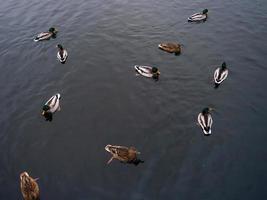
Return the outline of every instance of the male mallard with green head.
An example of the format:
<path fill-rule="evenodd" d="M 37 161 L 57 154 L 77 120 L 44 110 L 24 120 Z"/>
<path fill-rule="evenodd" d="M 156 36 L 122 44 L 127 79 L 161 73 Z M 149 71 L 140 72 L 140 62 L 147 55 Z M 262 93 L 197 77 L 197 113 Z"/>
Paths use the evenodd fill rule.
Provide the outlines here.
<path fill-rule="evenodd" d="M 58 50 L 57 57 L 59 61 L 63 64 L 65 63 L 68 56 L 68 54 L 66 50 L 65 50 L 61 44 L 58 44 L 57 46 Z"/>
<path fill-rule="evenodd" d="M 209 136 L 211 133 L 211 129 L 213 121 L 211 114 L 212 108 L 208 107 L 207 107 L 203 109 L 201 113 L 199 113 L 198 117 L 197 121 L 198 119 L 198 125 L 200 125 L 203 131 L 204 135 Z"/>
<path fill-rule="evenodd" d="M 214 78 L 215 88 L 218 88 L 221 83 L 227 78 L 229 71 L 227 68 L 226 64 L 224 61 L 221 66 L 222 67 L 218 67 L 215 71 L 214 74 Z"/>
<path fill-rule="evenodd" d="M 47 121 L 52 121 L 53 117 L 53 113 L 57 112 L 55 111 L 60 111 L 60 108 L 59 101 L 61 97 L 62 96 L 58 93 L 54 95 L 45 103 L 45 105 L 43 107 L 42 115 L 46 118 Z"/>
<path fill-rule="evenodd" d="M 145 77 L 152 78 L 157 81 L 159 78 L 160 72 L 158 68 L 157 67 L 143 66 L 139 65 L 135 65 L 134 67 L 137 73 Z"/>
<path fill-rule="evenodd" d="M 48 40 L 52 37 L 55 37 L 57 33 L 58 32 L 56 28 L 52 27 L 47 31 L 49 32 L 44 32 L 40 33 L 36 36 L 34 40 L 35 42 L 44 40 Z"/>
<path fill-rule="evenodd" d="M 201 13 L 196 13 L 192 15 L 188 18 L 188 22 L 198 22 L 205 21 L 207 19 L 208 15 L 208 9 L 204 9 Z"/>

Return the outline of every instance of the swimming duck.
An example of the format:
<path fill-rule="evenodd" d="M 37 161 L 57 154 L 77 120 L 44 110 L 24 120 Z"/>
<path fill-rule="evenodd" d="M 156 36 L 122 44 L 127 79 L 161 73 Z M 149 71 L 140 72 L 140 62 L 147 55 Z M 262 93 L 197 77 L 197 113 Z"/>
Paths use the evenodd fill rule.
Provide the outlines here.
<path fill-rule="evenodd" d="M 143 76 L 157 80 L 159 79 L 160 72 L 159 72 L 158 68 L 155 67 L 145 66 L 136 65 L 134 66 L 136 71 Z"/>
<path fill-rule="evenodd" d="M 159 48 L 170 53 L 175 53 L 175 55 L 177 55 L 181 53 L 181 45 L 177 43 L 162 43 L 158 45 Z"/>
<path fill-rule="evenodd" d="M 227 78 L 228 74 L 228 70 L 226 66 L 226 64 L 227 63 L 223 62 L 221 67 L 217 68 L 214 73 L 214 76 L 215 88 L 218 88 L 221 83 Z"/>
<path fill-rule="evenodd" d="M 66 50 L 62 48 L 64 47 L 60 44 L 57 45 L 58 50 L 57 57 L 59 61 L 63 64 L 65 63 L 68 56 L 68 54 Z"/>
<path fill-rule="evenodd" d="M 46 119 L 48 121 L 52 121 L 52 117 L 53 113 L 57 112 L 55 111 L 60 111 L 60 108 L 59 101 L 61 97 L 59 93 L 57 93 L 48 100 L 43 107 L 43 111 L 42 114 Z"/>
<path fill-rule="evenodd" d="M 204 9 L 202 12 L 203 13 L 196 13 L 192 15 L 188 18 L 188 22 L 197 22 L 204 21 L 206 20 L 208 15 L 207 12 L 208 14 L 208 9 Z"/>
<path fill-rule="evenodd" d="M 132 163 L 137 165 L 138 163 L 143 162 L 137 158 L 137 154 L 139 154 L 141 153 L 137 151 L 135 147 L 129 147 L 121 146 L 107 145 L 105 148 L 105 150 L 112 154 L 112 155 L 111 159 L 107 162 L 107 164 L 111 163 L 111 162 L 114 158 L 124 163 Z"/>
<path fill-rule="evenodd" d="M 38 178 L 36 179 L 31 178 L 27 172 L 24 172 L 20 174 L 20 186 L 21 190 L 24 200 L 40 200 L 39 188 L 37 182 Z"/>
<path fill-rule="evenodd" d="M 34 40 L 35 42 L 44 40 L 48 40 L 52 37 L 55 37 L 58 31 L 53 27 L 51 27 L 48 32 L 44 32 L 40 33 L 36 36 Z"/>
<path fill-rule="evenodd" d="M 213 109 L 206 107 L 208 108 L 204 108 L 200 114 L 199 112 L 198 119 L 198 123 L 201 127 L 205 135 L 207 135 L 207 136 L 211 134 L 211 129 L 213 121 L 211 115 L 210 111 Z"/>

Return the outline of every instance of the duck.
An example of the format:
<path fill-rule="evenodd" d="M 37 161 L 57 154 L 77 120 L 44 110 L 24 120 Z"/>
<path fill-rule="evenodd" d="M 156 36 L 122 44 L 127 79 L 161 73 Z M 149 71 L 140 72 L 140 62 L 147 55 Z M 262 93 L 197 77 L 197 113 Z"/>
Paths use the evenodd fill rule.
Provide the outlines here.
<path fill-rule="evenodd" d="M 145 77 L 152 78 L 157 81 L 159 78 L 160 72 L 158 68 L 154 67 L 147 66 L 135 65 L 134 67 L 137 73 Z"/>
<path fill-rule="evenodd" d="M 228 74 L 228 70 L 225 62 L 223 62 L 220 68 L 219 66 L 215 71 L 214 74 L 214 78 L 215 88 L 218 88 L 221 83 L 227 78 Z"/>
<path fill-rule="evenodd" d="M 47 31 L 49 32 L 43 32 L 38 34 L 34 39 L 35 42 L 44 40 L 48 40 L 52 37 L 56 37 L 57 32 L 58 32 L 56 28 L 52 27 Z"/>
<path fill-rule="evenodd" d="M 175 53 L 175 55 L 179 55 L 181 52 L 181 45 L 177 43 L 162 43 L 157 46 L 162 50 L 166 51 L 170 53 Z"/>
<path fill-rule="evenodd" d="M 58 44 L 57 46 L 58 50 L 57 57 L 59 61 L 63 64 L 65 63 L 68 56 L 68 54 L 66 50 L 65 50 L 61 44 Z"/>
<path fill-rule="evenodd" d="M 198 123 L 201 127 L 204 133 L 204 135 L 209 136 L 211 133 L 211 129 L 213 121 L 210 111 L 212 111 L 212 109 L 208 107 L 207 107 L 203 109 L 201 113 L 199 113 L 198 118 Z"/>
<path fill-rule="evenodd" d="M 109 164 L 111 163 L 113 159 L 116 159 L 123 163 L 132 163 L 136 165 L 141 162 L 145 162 L 137 158 L 137 155 L 140 154 L 135 147 L 131 147 L 119 146 L 107 144 L 105 148 L 106 151 L 112 154 L 112 156 L 108 162 L 106 163 Z"/>
<path fill-rule="evenodd" d="M 20 186 L 22 195 L 24 200 L 40 200 L 40 194 L 39 187 L 37 183 L 38 178 L 36 179 L 31 178 L 27 172 L 22 172 L 20 175 Z"/>
<path fill-rule="evenodd" d="M 207 12 L 208 14 L 208 9 L 205 9 L 201 12 L 203 13 L 196 13 L 192 15 L 188 18 L 188 22 L 198 22 L 205 21 L 207 19 L 208 15 Z"/>
<path fill-rule="evenodd" d="M 43 111 L 42 110 L 42 115 L 45 117 L 46 121 L 50 121 L 51 122 L 53 118 L 53 113 L 57 112 L 55 111 L 60 111 L 61 107 L 60 109 L 59 101 L 61 97 L 62 96 L 58 93 L 54 95 L 45 103 L 45 104 L 42 109 Z"/>

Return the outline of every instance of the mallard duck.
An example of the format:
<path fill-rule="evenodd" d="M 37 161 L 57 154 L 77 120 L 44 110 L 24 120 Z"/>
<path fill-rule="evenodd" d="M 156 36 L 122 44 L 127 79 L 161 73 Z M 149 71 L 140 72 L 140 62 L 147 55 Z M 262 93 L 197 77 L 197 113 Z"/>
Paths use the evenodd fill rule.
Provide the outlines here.
<path fill-rule="evenodd" d="M 208 15 L 207 12 L 208 14 L 208 9 L 204 9 L 202 12 L 203 13 L 196 13 L 190 16 L 188 19 L 189 22 L 197 22 L 204 21 L 206 20 Z"/>
<path fill-rule="evenodd" d="M 57 93 L 48 100 L 43 107 L 43 111 L 42 114 L 46 119 L 48 121 L 52 121 L 52 117 L 53 113 L 57 112 L 55 111 L 60 111 L 60 108 L 59 101 L 61 97 L 59 93 Z"/>
<path fill-rule="evenodd" d="M 181 53 L 181 45 L 177 43 L 162 43 L 158 45 L 159 48 L 170 53 L 175 53 L 177 55 Z"/>
<path fill-rule="evenodd" d="M 58 50 L 57 57 L 59 61 L 63 64 L 65 63 L 68 56 L 68 54 L 66 50 L 62 48 L 64 47 L 60 44 L 57 45 Z"/>
<path fill-rule="evenodd" d="M 157 80 L 159 79 L 160 72 L 159 72 L 158 68 L 154 67 L 146 66 L 135 65 L 134 67 L 137 72 L 143 76 Z"/>
<path fill-rule="evenodd" d="M 137 164 L 141 161 L 137 158 L 138 153 L 139 154 L 141 153 L 137 151 L 135 147 L 127 147 L 121 146 L 107 145 L 105 148 L 105 150 L 111 153 L 112 155 L 111 159 L 107 162 L 107 164 L 112 163 L 110 162 L 114 159 L 116 159 L 124 163 L 132 163 Z"/>
<path fill-rule="evenodd" d="M 218 88 L 221 83 L 227 78 L 228 74 L 228 70 L 226 66 L 226 64 L 227 63 L 223 62 L 221 67 L 217 68 L 214 73 L 214 76 L 215 88 Z"/>
<path fill-rule="evenodd" d="M 51 37 L 55 37 L 58 31 L 53 27 L 51 27 L 48 32 L 43 32 L 38 34 L 34 39 L 35 42 L 39 41 L 46 40 L 50 39 Z"/>
<path fill-rule="evenodd" d="M 213 123 L 212 117 L 210 111 L 213 109 L 206 107 L 208 108 L 204 108 L 200 114 L 199 112 L 198 119 L 198 123 L 201 127 L 205 135 L 210 135 L 211 133 L 212 122 Z"/>
<path fill-rule="evenodd" d="M 24 200 L 40 200 L 39 188 L 37 182 L 38 179 L 35 179 L 31 178 L 27 172 L 24 172 L 20 174 L 20 184 L 21 190 Z"/>

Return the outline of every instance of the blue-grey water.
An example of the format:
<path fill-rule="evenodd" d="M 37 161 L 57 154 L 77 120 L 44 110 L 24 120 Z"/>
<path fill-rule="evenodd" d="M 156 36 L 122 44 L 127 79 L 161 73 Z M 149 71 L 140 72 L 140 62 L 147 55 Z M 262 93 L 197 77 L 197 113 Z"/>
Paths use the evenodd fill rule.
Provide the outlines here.
<path fill-rule="evenodd" d="M 33 177 L 39 177 L 38 181 L 42 200 L 100 200 L 104 199 L 125 200 L 155 200 L 159 199 L 180 200 L 236 200 L 267 199 L 267 100 L 266 85 L 267 63 L 267 0 L 226 0 L 222 1 L 204 0 L 62 0 L 55 1 L 49 0 L 38 1 L 31 0 L 10 0 L 1 2 L 0 13 L 0 105 L 1 109 L 0 124 L 0 200 L 22 199 L 19 186 L 19 174 L 25 170 Z M 106 166 L 110 156 L 103 148 L 108 144 L 135 146 L 141 153 L 140 158 L 146 162 L 137 166 L 121 164 L 117 160 Z M 48 98 L 57 92 L 61 94 L 61 111 L 56 113 L 52 122 L 46 122 L 40 115 L 42 106 Z M 212 133 L 211 137 L 205 137 L 196 123 L 197 114 L 206 106 L 214 107 Z M 135 75 L 133 68 L 135 64 L 156 66 L 161 70 L 161 76 L 158 82 Z M 216 91 L 213 87 L 212 79 L 214 70 L 224 61 L 228 64 L 229 76 Z M 182 54 L 178 56 L 161 51 L 157 47 L 158 43 L 167 41 L 183 43 Z M 37 33 L 47 30 L 54 25 L 59 31 L 56 39 L 37 43 L 32 40 Z M 205 23 L 189 24 L 186 17 L 205 8 L 209 8 L 209 18 Z M 68 50 L 69 57 L 65 65 L 60 64 L 56 57 L 58 42 Z"/>

